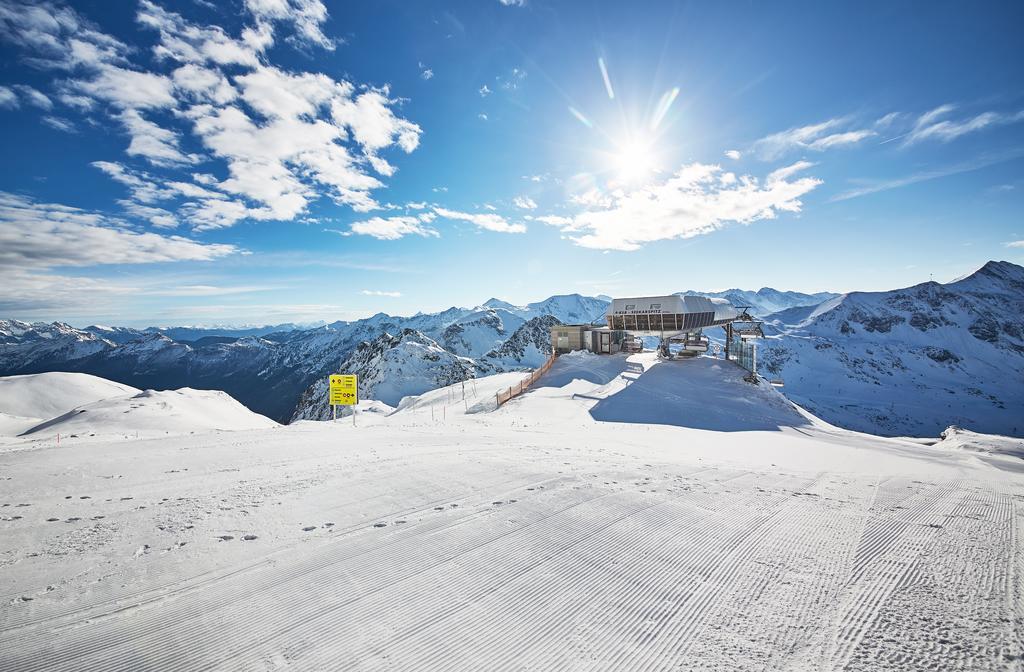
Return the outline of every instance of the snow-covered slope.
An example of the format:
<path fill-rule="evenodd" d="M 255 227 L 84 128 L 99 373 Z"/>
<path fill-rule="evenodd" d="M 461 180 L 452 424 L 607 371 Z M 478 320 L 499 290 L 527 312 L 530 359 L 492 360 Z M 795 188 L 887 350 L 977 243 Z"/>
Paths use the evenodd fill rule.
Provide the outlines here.
<path fill-rule="evenodd" d="M 129 440 L 63 436 L 61 444 L 37 435 L 0 449 L 0 669 L 33 672 L 176 670 L 644 670 L 903 671 L 993 672 L 1019 669 L 1024 650 L 1021 640 L 1024 476 L 1011 459 L 843 431 L 797 411 L 769 387 L 746 384 L 737 366 L 707 358 L 661 363 L 648 352 L 638 356 L 562 357 L 535 389 L 490 412 L 473 412 L 459 385 L 409 399 L 392 415 L 368 411 L 356 422 L 303 422 L 275 429 Z M 475 380 L 482 398 L 514 374 Z"/>
<path fill-rule="evenodd" d="M 83 405 L 37 425 L 24 432 L 27 437 L 56 434 L 87 436 L 134 435 L 144 437 L 157 435 L 180 434 L 216 430 L 266 429 L 279 426 L 270 419 L 252 412 L 224 392 L 184 388 L 179 390 L 159 391 L 148 390 L 132 394 L 109 398 Z"/>
<path fill-rule="evenodd" d="M 1024 268 L 1005 262 L 990 262 L 974 274 L 946 285 L 931 282 L 891 292 L 856 292 L 827 301 L 808 314 L 791 314 L 797 324 L 776 324 L 777 333 L 763 343 L 759 353 L 759 370 L 768 377 L 784 379 L 786 395 L 829 422 L 853 429 L 887 435 L 935 436 L 951 424 L 988 433 L 1024 436 Z"/>
<path fill-rule="evenodd" d="M 44 419 L 50 418 L 80 406 L 104 399 L 138 393 L 138 389 L 91 375 L 76 373 L 51 372 L 5 377 L 0 378 L 0 412 L 8 415 Z"/>

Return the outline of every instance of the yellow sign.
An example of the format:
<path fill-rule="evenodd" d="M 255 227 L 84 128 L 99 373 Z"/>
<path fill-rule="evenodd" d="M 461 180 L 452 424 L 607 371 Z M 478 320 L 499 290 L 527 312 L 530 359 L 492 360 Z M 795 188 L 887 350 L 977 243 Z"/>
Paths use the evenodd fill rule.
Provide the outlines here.
<path fill-rule="evenodd" d="M 358 402 L 357 381 L 357 375 L 343 375 L 335 374 L 329 376 L 329 396 L 331 405 L 354 405 Z"/>

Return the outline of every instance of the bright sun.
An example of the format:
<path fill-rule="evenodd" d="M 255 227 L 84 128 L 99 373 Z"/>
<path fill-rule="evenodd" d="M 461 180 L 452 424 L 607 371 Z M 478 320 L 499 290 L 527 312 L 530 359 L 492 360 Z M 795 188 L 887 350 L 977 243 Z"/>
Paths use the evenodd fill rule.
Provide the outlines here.
<path fill-rule="evenodd" d="M 648 176 L 655 168 L 653 154 L 648 144 L 632 141 L 620 147 L 614 156 L 614 168 L 617 172 L 619 179 L 625 182 L 636 182 Z"/>

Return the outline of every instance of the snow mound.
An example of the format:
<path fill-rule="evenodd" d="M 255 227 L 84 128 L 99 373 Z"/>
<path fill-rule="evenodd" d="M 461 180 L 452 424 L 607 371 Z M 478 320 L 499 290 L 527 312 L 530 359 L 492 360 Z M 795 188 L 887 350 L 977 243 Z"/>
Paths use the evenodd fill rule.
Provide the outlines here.
<path fill-rule="evenodd" d="M 587 353 L 572 353 L 559 357 L 551 368 L 522 400 L 525 405 L 551 405 L 557 398 L 565 397 L 587 406 L 590 418 L 599 422 L 664 425 L 724 432 L 747 431 L 776 431 L 783 428 L 811 426 L 819 421 L 782 396 L 775 388 L 763 381 L 755 385 L 744 380 L 747 372 L 733 363 L 711 357 L 702 357 L 673 361 L 662 361 L 653 353 L 606 355 Z"/>
<path fill-rule="evenodd" d="M 104 399 L 138 393 L 138 389 L 91 375 L 80 373 L 51 372 L 0 378 L 0 414 L 40 419 L 51 418 L 75 408 Z"/>
<path fill-rule="evenodd" d="M 275 422 L 246 408 L 224 392 L 184 388 L 171 391 L 146 390 L 137 394 L 110 398 L 83 405 L 27 430 L 22 436 L 31 436 L 42 432 L 85 435 L 137 434 L 143 436 L 174 434 L 185 434 L 197 431 L 263 429 L 279 426 Z"/>
<path fill-rule="evenodd" d="M 1024 439 L 1003 436 L 978 433 L 963 429 L 954 425 L 943 431 L 941 435 L 941 440 L 934 445 L 939 448 L 970 451 L 988 454 L 1009 456 L 1024 459 Z"/>
<path fill-rule="evenodd" d="M 536 383 L 535 388 L 544 387 L 552 387 L 561 388 L 577 380 L 585 381 L 599 385 L 607 384 L 629 369 L 629 364 L 626 356 L 614 356 L 600 355 L 587 351 L 580 350 L 560 355 L 546 374 Z"/>

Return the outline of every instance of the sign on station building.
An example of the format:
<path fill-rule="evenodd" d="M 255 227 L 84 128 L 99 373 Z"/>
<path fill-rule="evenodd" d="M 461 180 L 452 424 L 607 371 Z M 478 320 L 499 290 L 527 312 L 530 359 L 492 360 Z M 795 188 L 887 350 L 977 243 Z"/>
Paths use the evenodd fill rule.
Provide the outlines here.
<path fill-rule="evenodd" d="M 331 406 L 344 405 L 354 405 L 358 403 L 357 376 L 352 374 L 333 374 L 329 376 L 329 398 Z"/>

